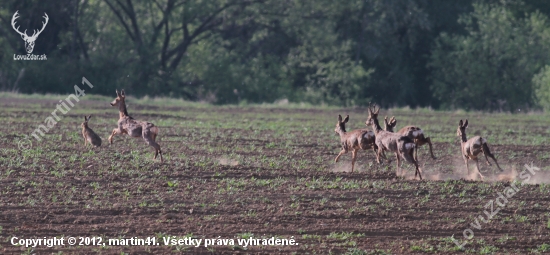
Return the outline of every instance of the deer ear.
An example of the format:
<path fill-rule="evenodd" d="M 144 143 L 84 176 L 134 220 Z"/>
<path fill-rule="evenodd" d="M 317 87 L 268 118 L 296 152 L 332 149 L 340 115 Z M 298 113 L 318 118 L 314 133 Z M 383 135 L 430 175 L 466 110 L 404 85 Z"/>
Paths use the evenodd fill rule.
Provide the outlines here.
<path fill-rule="evenodd" d="M 85 115 L 84 118 L 85 122 L 89 121 L 88 120 L 88 119 Z"/>
<path fill-rule="evenodd" d="M 124 89 L 122 89 L 121 94 L 124 98 L 125 96 L 125 94 Z"/>
<path fill-rule="evenodd" d="M 372 102 L 369 102 L 368 108 L 369 114 L 370 114 L 374 113 L 372 111 Z"/>
<path fill-rule="evenodd" d="M 88 117 L 88 120 L 91 119 L 92 116 L 90 114 Z"/>
<path fill-rule="evenodd" d="M 349 115 L 347 115 L 343 122 L 343 123 L 347 123 L 349 120 Z"/>
<path fill-rule="evenodd" d="M 119 89 L 114 90 L 116 91 L 117 96 L 120 96 L 120 94 L 118 90 Z"/>
<path fill-rule="evenodd" d="M 468 120 L 466 119 L 463 126 L 465 128 L 469 127 L 468 126 Z"/>
<path fill-rule="evenodd" d="M 342 121 L 342 116 L 340 115 L 338 115 L 338 122 L 341 123 Z"/>
<path fill-rule="evenodd" d="M 459 122 L 459 127 L 463 127 L 463 122 L 461 119 Z"/>

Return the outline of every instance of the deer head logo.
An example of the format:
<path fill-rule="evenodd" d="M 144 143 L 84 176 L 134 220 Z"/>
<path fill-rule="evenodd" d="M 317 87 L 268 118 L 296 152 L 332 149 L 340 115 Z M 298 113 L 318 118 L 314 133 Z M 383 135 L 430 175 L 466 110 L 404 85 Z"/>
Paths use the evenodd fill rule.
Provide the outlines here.
<path fill-rule="evenodd" d="M 20 17 L 19 16 L 18 11 L 16 11 L 12 18 L 11 23 L 11 24 L 13 28 L 17 33 L 21 35 L 22 38 L 25 42 L 25 47 L 28 54 L 31 54 L 33 50 L 35 45 L 35 41 L 42 31 L 43 31 L 47 24 L 49 19 L 48 15 L 46 13 L 43 17 L 45 20 L 45 22 L 42 22 L 42 28 L 38 31 L 39 30 L 34 30 L 32 36 L 28 36 L 26 33 L 26 29 L 23 33 L 18 30 L 19 26 L 16 28 L 15 26 L 16 22 L 15 20 Z"/>

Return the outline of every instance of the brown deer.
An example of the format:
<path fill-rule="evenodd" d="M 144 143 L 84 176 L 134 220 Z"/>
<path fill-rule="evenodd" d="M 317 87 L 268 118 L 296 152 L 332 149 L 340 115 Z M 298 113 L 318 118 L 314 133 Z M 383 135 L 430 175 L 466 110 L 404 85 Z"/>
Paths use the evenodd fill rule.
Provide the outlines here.
<path fill-rule="evenodd" d="M 373 106 L 369 105 L 369 117 L 366 123 L 367 126 L 371 125 L 374 132 L 376 136 L 376 144 L 378 148 L 377 159 L 377 163 L 381 164 L 380 157 L 383 156 L 383 151 L 387 151 L 394 152 L 397 160 L 397 172 L 400 173 L 400 158 L 406 159 L 406 161 L 415 165 L 415 179 L 417 174 L 422 181 L 421 171 L 419 168 L 417 161 L 413 158 L 414 149 L 416 146 L 413 140 L 407 136 L 403 136 L 399 134 L 386 131 L 381 128 L 377 119 L 380 108 L 376 109 L 376 105 Z"/>
<path fill-rule="evenodd" d="M 153 158 L 155 160 L 160 153 L 160 161 L 163 161 L 162 153 L 160 145 L 155 141 L 159 131 L 158 127 L 151 123 L 144 121 L 140 121 L 136 120 L 129 115 L 126 109 L 125 100 L 125 93 L 123 89 L 120 93 L 116 90 L 117 97 L 110 104 L 114 107 L 118 106 L 119 110 L 119 114 L 118 127 L 113 130 L 111 135 L 108 139 L 110 144 L 112 144 L 112 138 L 117 134 L 127 134 L 132 137 L 141 137 L 151 146 L 155 149 L 155 154 Z"/>
<path fill-rule="evenodd" d="M 470 159 L 476 161 L 476 169 L 482 180 L 485 177 L 479 172 L 478 156 L 482 151 L 485 156 L 487 165 L 491 166 L 487 156 L 493 159 L 497 166 L 500 171 L 504 171 L 499 165 L 493 154 L 491 152 L 488 146 L 486 139 L 479 136 L 477 136 L 467 139 L 466 133 L 466 129 L 468 126 L 468 121 L 467 118 L 463 124 L 462 120 L 459 121 L 459 125 L 457 130 L 457 134 L 461 139 L 461 152 L 467 168 L 469 175 L 469 171 L 468 160 Z M 494 174 L 494 168 L 493 171 Z"/>
<path fill-rule="evenodd" d="M 354 166 L 357 154 L 359 149 L 366 150 L 372 147 L 374 152 L 376 155 L 377 147 L 375 141 L 375 137 L 374 132 L 370 131 L 366 129 L 354 130 L 346 133 L 345 125 L 349 120 L 349 114 L 343 121 L 341 115 L 338 115 L 338 121 L 336 125 L 334 132 L 340 136 L 342 149 L 338 155 L 335 159 L 335 162 L 338 162 L 340 156 L 346 153 L 350 150 L 352 151 L 352 173 L 354 170 Z"/>
<path fill-rule="evenodd" d="M 395 133 L 407 136 L 413 140 L 416 146 L 415 149 L 415 160 L 418 161 L 417 151 L 419 147 L 427 143 L 429 147 L 432 159 L 438 159 L 433 155 L 432 145 L 431 141 L 429 137 L 425 137 L 422 129 L 416 126 L 409 125 L 404 127 Z M 384 120 L 385 122 L 385 130 L 390 132 L 394 132 L 394 129 L 396 125 L 396 120 L 393 115 L 389 122 L 386 116 Z"/>

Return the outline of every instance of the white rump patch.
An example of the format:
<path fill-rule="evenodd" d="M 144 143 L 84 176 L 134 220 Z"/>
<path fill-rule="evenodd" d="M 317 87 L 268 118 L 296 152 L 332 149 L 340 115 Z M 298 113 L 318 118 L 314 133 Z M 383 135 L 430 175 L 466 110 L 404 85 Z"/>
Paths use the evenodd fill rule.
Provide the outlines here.
<path fill-rule="evenodd" d="M 415 148 L 415 144 L 413 143 L 407 143 L 406 145 L 405 143 L 405 147 L 408 151 L 410 149 L 414 149 Z"/>
<path fill-rule="evenodd" d="M 413 131 L 413 136 L 416 137 L 417 137 L 423 134 L 423 132 L 420 128 L 419 130 Z"/>
<path fill-rule="evenodd" d="M 371 138 L 375 137 L 375 135 L 372 131 L 368 131 L 370 132 L 365 133 L 363 137 L 367 139 L 371 139 Z"/>

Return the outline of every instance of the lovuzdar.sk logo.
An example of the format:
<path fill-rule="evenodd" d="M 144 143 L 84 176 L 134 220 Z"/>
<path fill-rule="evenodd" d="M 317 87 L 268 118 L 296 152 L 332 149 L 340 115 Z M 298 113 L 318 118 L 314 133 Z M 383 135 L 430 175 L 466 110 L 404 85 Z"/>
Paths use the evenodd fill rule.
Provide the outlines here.
<path fill-rule="evenodd" d="M 19 32 L 19 26 L 16 27 L 16 19 L 20 17 L 17 10 L 13 16 L 11 22 L 12 28 L 19 34 L 20 34 L 25 43 L 25 48 L 27 52 L 27 55 L 18 55 L 14 54 L 14 60 L 47 60 L 46 54 L 40 55 L 36 55 L 32 54 L 35 44 L 37 38 L 42 32 L 45 28 L 48 22 L 49 18 L 45 12 L 43 18 L 46 20 L 42 22 L 42 28 L 39 30 L 33 30 L 33 34 L 30 36 L 27 35 L 26 30 L 23 32 Z"/>

